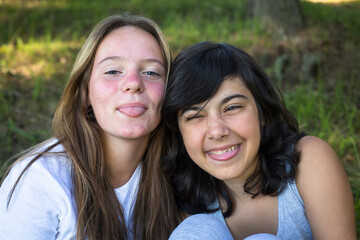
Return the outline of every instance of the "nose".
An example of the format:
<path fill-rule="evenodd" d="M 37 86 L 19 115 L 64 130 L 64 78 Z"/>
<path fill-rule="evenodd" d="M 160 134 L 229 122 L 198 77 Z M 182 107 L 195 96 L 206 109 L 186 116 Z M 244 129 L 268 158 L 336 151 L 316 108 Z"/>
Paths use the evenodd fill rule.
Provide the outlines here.
<path fill-rule="evenodd" d="M 230 130 L 226 123 L 221 117 L 210 117 L 208 121 L 207 137 L 212 140 L 220 140 L 226 137 L 230 134 Z"/>
<path fill-rule="evenodd" d="M 134 72 L 128 72 L 124 77 L 121 82 L 122 82 L 121 87 L 123 92 L 134 93 L 139 93 L 143 92 L 144 88 L 143 82 L 141 78 L 138 73 Z"/>

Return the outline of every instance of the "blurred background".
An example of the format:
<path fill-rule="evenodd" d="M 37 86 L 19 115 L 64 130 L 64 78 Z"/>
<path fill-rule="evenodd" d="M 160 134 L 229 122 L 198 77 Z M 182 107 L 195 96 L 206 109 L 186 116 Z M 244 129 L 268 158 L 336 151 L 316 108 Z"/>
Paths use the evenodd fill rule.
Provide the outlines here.
<path fill-rule="evenodd" d="M 11 156 L 51 136 L 51 125 L 52 117 L 64 85 L 67 80 L 77 53 L 94 25 L 103 18 L 111 14 L 127 12 L 144 15 L 155 20 L 167 36 L 174 57 L 184 48 L 197 42 L 207 40 L 230 43 L 250 53 L 266 71 L 283 93 L 288 107 L 297 118 L 301 129 L 309 134 L 318 136 L 330 143 L 340 158 L 346 170 L 353 189 L 358 235 L 360 237 L 360 110 L 360 95 L 357 89 L 360 83 L 360 1 L 342 0 L 198 0 L 70 0 L 0 0 L 0 167 Z"/>

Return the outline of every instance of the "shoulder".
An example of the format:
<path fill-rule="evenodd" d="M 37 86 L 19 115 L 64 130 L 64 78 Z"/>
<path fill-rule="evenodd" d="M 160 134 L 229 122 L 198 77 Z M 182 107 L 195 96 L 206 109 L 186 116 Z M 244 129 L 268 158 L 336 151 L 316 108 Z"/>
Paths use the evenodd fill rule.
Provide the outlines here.
<path fill-rule="evenodd" d="M 314 153 L 318 153 L 316 155 L 320 153 L 325 154 L 334 154 L 336 155 L 334 151 L 330 145 L 325 141 L 320 138 L 313 136 L 303 136 L 299 141 L 296 146 L 299 151 L 300 149 L 301 155 L 306 155 Z"/>
<path fill-rule="evenodd" d="M 337 170 L 343 171 L 343 168 L 337 156 L 337 155 L 333 149 L 328 143 L 321 139 L 317 137 L 311 136 L 305 136 L 299 140 L 296 146 L 297 150 L 299 150 L 300 154 L 300 161 L 298 170 L 297 177 L 298 178 L 308 173 L 310 174 L 313 172 L 319 173 L 339 169 Z"/>
<path fill-rule="evenodd" d="M 347 178 L 343 167 L 340 161 L 332 147 L 328 143 L 321 139 L 317 137 L 311 136 L 307 136 L 300 139 L 300 140 L 296 146 L 300 153 L 300 162 L 297 171 L 296 178 L 298 187 L 300 191 L 304 184 L 308 183 L 312 185 L 311 182 L 314 183 L 314 180 L 322 181 L 321 184 L 332 183 L 336 179 L 343 179 L 347 181 Z"/>
<path fill-rule="evenodd" d="M 300 152 L 300 161 L 296 175 L 296 184 L 299 191 L 300 195 L 303 200 L 307 217 L 312 230 L 314 239 L 351 239 L 355 231 L 354 210 L 354 206 L 351 189 L 346 173 L 340 161 L 335 152 L 329 144 L 319 138 L 311 136 L 301 138 L 296 147 Z"/>
<path fill-rule="evenodd" d="M 65 179 L 69 179 L 70 177 L 72 165 L 66 154 L 62 145 L 55 140 L 51 140 L 45 142 L 34 149 L 22 160 L 17 163 L 13 168 L 18 174 L 23 171 L 34 158 L 39 158 L 31 164 L 24 175 L 28 175 L 34 177 L 36 180 L 36 175 L 42 176 L 55 181 L 59 181 L 64 182 Z"/>
<path fill-rule="evenodd" d="M 14 192 L 14 197 L 20 191 L 31 191 L 39 193 L 52 192 L 61 190 L 69 192 L 71 185 L 71 164 L 69 160 L 63 152 L 63 148 L 60 144 L 56 146 L 47 153 L 43 153 L 53 142 L 47 142 L 36 147 L 22 159 L 13 165 L 9 173 L 4 180 L 1 186 L 2 192 L 6 191 L 10 192 L 13 186 L 18 181 L 16 188 Z M 30 165 L 29 165 L 34 158 L 38 158 Z"/>
<path fill-rule="evenodd" d="M 6 236 L 10 235 L 16 232 L 15 238 L 27 235 L 29 239 L 52 238 L 67 224 L 69 229 L 74 228 L 69 225 L 74 224 L 75 214 L 72 193 L 71 174 L 70 161 L 62 154 L 55 152 L 43 155 L 36 160 L 27 170 L 26 168 L 33 158 L 39 155 L 35 153 L 41 152 L 42 147 L 34 149 L 30 155 L 16 163 L 4 180 L 0 188 L 0 231 Z M 62 149 L 59 145 L 53 149 L 56 151 Z"/>

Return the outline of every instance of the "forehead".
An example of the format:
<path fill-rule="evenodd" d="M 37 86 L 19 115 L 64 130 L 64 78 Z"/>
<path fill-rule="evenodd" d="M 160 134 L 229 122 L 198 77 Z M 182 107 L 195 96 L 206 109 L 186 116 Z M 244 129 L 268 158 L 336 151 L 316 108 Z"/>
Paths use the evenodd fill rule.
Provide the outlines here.
<path fill-rule="evenodd" d="M 248 101 L 254 103 L 256 102 L 252 94 L 245 84 L 241 77 L 236 77 L 231 76 L 224 79 L 221 84 L 219 88 L 214 95 L 204 101 L 191 104 L 182 107 L 179 111 L 180 114 L 186 111 L 191 109 L 199 111 L 202 109 L 212 105 L 217 106 L 226 103 L 231 99 L 242 99 L 242 101 Z"/>
<path fill-rule="evenodd" d="M 159 60 L 164 63 L 164 59 L 160 45 L 153 35 L 146 31 L 142 29 L 132 26 L 124 26 L 114 30 L 107 35 L 100 43 L 95 55 L 95 62 L 102 61 L 100 60 L 109 56 L 120 56 L 125 58 L 129 57 L 134 58 L 155 58 Z"/>
<path fill-rule="evenodd" d="M 219 88 L 216 92 L 212 97 L 208 99 L 208 103 L 209 102 L 216 99 L 221 99 L 230 95 L 235 94 L 239 94 L 243 95 L 247 98 L 249 99 L 254 98 L 244 82 L 241 77 L 235 76 L 231 76 L 226 78 L 222 81 L 222 82 Z"/>

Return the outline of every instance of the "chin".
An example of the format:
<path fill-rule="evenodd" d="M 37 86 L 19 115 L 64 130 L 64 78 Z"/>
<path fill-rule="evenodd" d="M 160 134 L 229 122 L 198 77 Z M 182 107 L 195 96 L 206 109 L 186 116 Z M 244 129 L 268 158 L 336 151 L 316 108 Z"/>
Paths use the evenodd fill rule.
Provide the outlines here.
<path fill-rule="evenodd" d="M 228 180 L 229 178 L 230 177 L 226 174 L 209 174 L 220 180 L 225 181 L 223 180 Z"/>
<path fill-rule="evenodd" d="M 148 135 L 149 135 L 149 131 L 145 131 L 144 130 L 140 131 L 128 131 L 117 134 L 122 138 L 131 139 L 136 139 L 144 137 Z"/>

